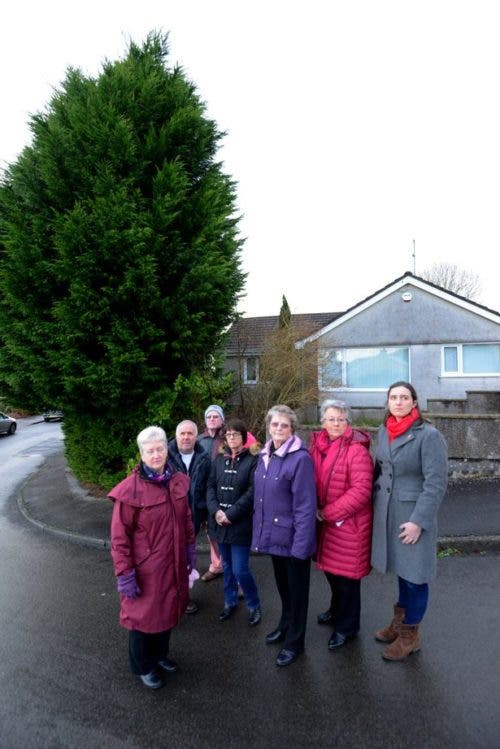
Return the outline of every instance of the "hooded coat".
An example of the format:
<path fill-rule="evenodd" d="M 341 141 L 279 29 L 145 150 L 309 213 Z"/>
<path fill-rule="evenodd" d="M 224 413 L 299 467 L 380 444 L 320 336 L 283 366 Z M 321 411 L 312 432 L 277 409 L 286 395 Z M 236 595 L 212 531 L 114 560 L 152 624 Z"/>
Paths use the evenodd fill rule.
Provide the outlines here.
<path fill-rule="evenodd" d="M 253 445 L 250 449 L 243 449 L 234 459 L 230 453 L 222 450 L 213 463 L 207 490 L 207 505 L 209 518 L 208 523 L 209 535 L 219 543 L 234 544 L 244 546 L 250 546 L 252 534 L 253 499 L 254 488 L 253 479 L 257 458 L 258 446 Z M 216 523 L 214 517 L 216 513 L 221 508 L 232 523 L 228 526 L 221 526 Z"/>
<path fill-rule="evenodd" d="M 440 432 L 429 423 L 420 421 L 412 424 L 406 432 L 390 442 L 385 425 L 379 428 L 377 443 L 374 494 L 374 518 L 371 561 L 373 566 L 381 572 L 392 572 L 410 582 L 420 584 L 428 582 L 436 575 L 437 516 L 439 506 L 446 492 L 448 468 L 446 443 Z M 416 544 L 403 544 L 399 537 L 401 524 L 412 521 L 422 528 L 421 536 Z"/>
<path fill-rule="evenodd" d="M 251 547 L 253 551 L 280 556 L 291 556 L 305 560 L 314 553 L 316 544 L 316 494 L 312 459 L 300 437 L 293 436 L 276 450 L 271 450 L 271 441 L 267 442 L 260 454 L 254 477 L 254 506 L 253 531 Z"/>
<path fill-rule="evenodd" d="M 370 440 L 369 433 L 348 427 L 345 432 L 335 440 L 331 440 L 326 429 L 313 433 L 311 437 L 310 452 L 314 463 L 318 508 L 322 511 L 324 520 L 318 524 L 318 539 L 316 555 L 316 567 L 323 571 L 353 579 L 359 579 L 369 574 L 371 568 L 370 559 L 373 514 L 372 509 L 373 463 L 369 450 Z"/>
<path fill-rule="evenodd" d="M 127 629 L 150 633 L 158 633 L 171 629 L 178 623 L 186 608 L 188 601 L 187 545 L 195 542 L 193 525 L 188 501 L 189 479 L 179 472 L 174 473 L 166 486 L 148 480 L 138 466 L 129 476 L 112 489 L 108 496 L 114 503 L 111 524 L 111 552 L 116 576 L 134 569 L 140 593 L 136 599 L 130 599 L 121 595 L 120 624 Z"/>

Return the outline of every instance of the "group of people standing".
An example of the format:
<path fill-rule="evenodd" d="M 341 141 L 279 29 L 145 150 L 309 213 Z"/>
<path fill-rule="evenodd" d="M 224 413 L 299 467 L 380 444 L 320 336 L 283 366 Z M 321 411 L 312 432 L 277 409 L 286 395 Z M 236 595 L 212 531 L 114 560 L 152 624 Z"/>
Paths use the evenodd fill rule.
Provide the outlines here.
<path fill-rule="evenodd" d="M 165 432 L 157 427 L 148 427 L 137 436 L 141 460 L 135 471 L 108 494 L 114 502 L 111 529 L 112 554 L 121 602 L 120 623 L 129 630 L 129 658 L 132 671 L 151 689 L 163 686 L 165 673 L 177 670 L 177 663 L 169 657 L 170 632 L 185 612 L 194 613 L 198 605 L 190 600 L 189 588 L 196 566 L 196 536 L 206 520 L 212 546 L 210 568 L 201 576 L 205 583 L 223 574 L 224 605 L 218 619 L 223 623 L 235 613 L 240 597 L 246 600 L 249 627 L 259 624 L 262 615 L 258 587 L 249 565 L 250 552 L 269 554 L 281 606 L 280 620 L 265 637 L 266 644 L 281 643 L 275 664 L 287 667 L 303 653 L 308 612 L 311 560 L 325 574 L 331 593 L 328 608 L 317 616 L 318 623 L 332 627 L 327 649 L 334 651 L 346 645 L 360 631 L 361 581 L 373 568 L 398 575 L 398 596 L 390 623 L 375 633 L 376 640 L 388 644 L 381 655 L 387 660 L 402 660 L 420 648 L 419 627 L 428 603 L 428 583 L 436 574 L 437 512 L 447 485 L 447 447 L 441 434 L 421 416 L 413 385 L 398 381 L 388 388 L 386 417 L 378 433 L 374 464 L 370 454 L 370 434 L 351 425 L 349 408 L 343 401 L 327 400 L 320 406 L 321 430 L 312 434 L 309 447 L 297 436 L 298 416 L 287 405 L 272 406 L 266 417 L 267 442 L 261 448 L 240 419 L 230 419 L 225 425 L 221 407 L 209 406 L 205 412 L 206 432 L 199 436 L 194 421 L 180 422 L 174 440 L 167 444 Z"/>

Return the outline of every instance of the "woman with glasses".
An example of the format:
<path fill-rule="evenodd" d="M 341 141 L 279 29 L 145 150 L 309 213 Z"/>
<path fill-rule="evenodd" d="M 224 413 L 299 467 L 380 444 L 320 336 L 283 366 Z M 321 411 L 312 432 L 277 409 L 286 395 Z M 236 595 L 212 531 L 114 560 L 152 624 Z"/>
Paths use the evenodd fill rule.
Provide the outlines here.
<path fill-rule="evenodd" d="M 139 676 L 146 688 L 157 689 L 164 685 L 164 674 L 177 671 L 177 663 L 168 656 L 171 629 L 176 626 L 186 609 L 188 598 L 189 575 L 196 565 L 196 553 L 193 524 L 188 500 L 189 480 L 183 473 L 177 472 L 169 462 L 166 435 L 163 429 L 152 425 L 140 432 L 137 438 L 141 461 L 129 476 L 112 489 L 108 496 L 114 503 L 111 524 L 111 551 L 120 599 L 120 624 L 129 631 L 129 659 L 132 672 Z"/>
<path fill-rule="evenodd" d="M 373 462 L 369 452 L 370 437 L 365 431 L 351 428 L 348 405 L 341 400 L 325 400 L 321 406 L 320 416 L 323 429 L 312 434 L 310 451 L 314 464 L 317 496 L 318 542 L 315 560 L 317 569 L 323 570 L 331 590 L 330 607 L 318 616 L 318 623 L 333 626 L 333 632 L 327 647 L 333 651 L 341 647 L 357 635 L 360 625 L 360 580 L 370 572 L 370 552 L 372 528 L 372 508 L 371 503 L 373 472 Z"/>
<path fill-rule="evenodd" d="M 225 425 L 224 420 L 224 413 L 222 407 L 216 404 L 208 406 L 205 411 L 205 422 L 206 428 L 198 438 L 198 443 L 208 454 L 213 462 L 216 458 L 224 444 Z M 210 562 L 209 567 L 201 577 L 202 582 L 209 582 L 215 580 L 223 574 L 223 563 L 216 539 L 209 532 L 208 537 L 210 548 Z M 256 443 L 256 439 L 247 429 L 247 438 L 244 446 L 248 447 L 252 444 Z"/>
<path fill-rule="evenodd" d="M 223 564 L 224 596 L 224 607 L 219 616 L 219 621 L 224 622 L 235 613 L 238 602 L 238 582 L 241 588 L 249 613 L 248 623 L 251 627 L 257 625 L 261 619 L 260 600 L 255 580 L 249 566 L 250 545 L 252 530 L 253 498 L 253 479 L 259 447 L 255 444 L 246 449 L 247 430 L 243 421 L 232 419 L 226 423 L 225 441 L 213 463 L 207 487 L 207 503 L 210 537 L 217 541 Z"/>
<path fill-rule="evenodd" d="M 298 424 L 297 415 L 287 405 L 275 405 L 267 412 L 266 425 L 270 437 L 260 454 L 255 474 L 254 509 L 252 547 L 253 551 L 270 554 L 277 588 L 281 601 L 281 614 L 277 627 L 266 636 L 267 644 L 284 643 L 276 659 L 277 666 L 286 666 L 294 662 L 304 649 L 309 593 L 311 557 L 315 550 L 316 500 L 312 460 L 302 440 L 295 434 Z"/>

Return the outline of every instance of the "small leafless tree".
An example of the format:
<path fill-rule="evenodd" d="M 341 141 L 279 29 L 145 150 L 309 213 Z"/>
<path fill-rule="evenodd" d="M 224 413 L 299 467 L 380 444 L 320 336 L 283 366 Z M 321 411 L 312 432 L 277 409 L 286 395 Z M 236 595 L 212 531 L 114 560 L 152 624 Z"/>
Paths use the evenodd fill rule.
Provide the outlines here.
<path fill-rule="evenodd" d="M 481 292 L 481 282 L 479 277 L 476 273 L 453 264 L 443 262 L 434 264 L 419 274 L 422 278 L 455 293 L 470 299 L 474 299 L 478 297 Z"/>

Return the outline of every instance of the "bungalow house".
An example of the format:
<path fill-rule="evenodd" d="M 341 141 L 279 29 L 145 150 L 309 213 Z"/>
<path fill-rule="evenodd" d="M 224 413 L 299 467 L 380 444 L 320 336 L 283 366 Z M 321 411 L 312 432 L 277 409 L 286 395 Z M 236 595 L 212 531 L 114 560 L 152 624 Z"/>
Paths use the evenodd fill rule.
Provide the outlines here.
<path fill-rule="evenodd" d="M 469 392 L 500 393 L 500 313 L 472 301 L 408 272 L 343 312 L 302 315 L 292 315 L 292 321 L 301 332 L 296 347 L 313 341 L 317 350 L 319 398 L 339 398 L 346 401 L 356 411 L 374 412 L 379 414 L 384 405 L 387 387 L 392 381 L 405 380 L 412 382 L 418 393 L 421 407 L 424 411 L 431 405 L 429 401 L 445 402 L 466 399 Z M 251 387 L 259 381 L 259 358 L 265 338 L 278 324 L 278 317 L 241 318 L 231 329 L 226 348 L 226 368 L 236 372 L 243 387 Z"/>
<path fill-rule="evenodd" d="M 259 381 L 259 359 L 263 351 L 266 339 L 279 327 L 279 316 L 264 316 L 256 317 L 241 318 L 230 328 L 225 349 L 225 370 L 235 372 L 237 381 L 242 385 L 252 387 Z M 295 329 L 301 337 L 307 337 L 321 329 L 342 313 L 329 313 L 303 314 L 291 315 L 291 321 Z"/>

